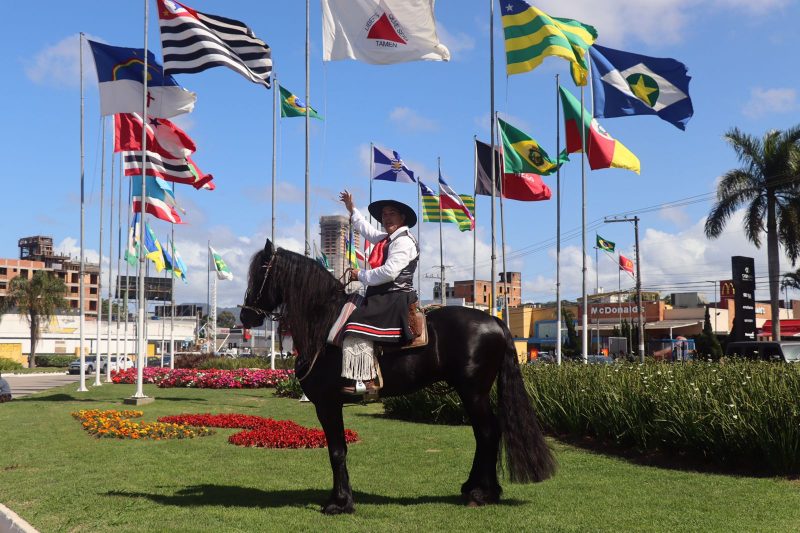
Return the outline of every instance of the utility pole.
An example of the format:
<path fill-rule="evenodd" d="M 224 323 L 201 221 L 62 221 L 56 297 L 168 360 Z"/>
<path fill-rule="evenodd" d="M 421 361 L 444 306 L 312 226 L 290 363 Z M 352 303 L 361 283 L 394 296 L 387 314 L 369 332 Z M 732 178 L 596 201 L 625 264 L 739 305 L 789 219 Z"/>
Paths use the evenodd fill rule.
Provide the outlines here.
<path fill-rule="evenodd" d="M 434 265 L 434 269 L 435 268 L 439 270 L 440 274 L 426 274 L 424 278 L 439 280 L 440 286 L 440 295 L 441 305 L 444 306 L 446 305 L 446 290 L 444 274 L 446 268 L 447 269 L 452 268 L 452 265 L 443 265 Z"/>
<path fill-rule="evenodd" d="M 641 265 L 639 239 L 638 223 L 640 219 L 637 215 L 632 218 L 618 218 L 604 219 L 604 223 L 627 222 L 634 222 L 635 238 L 636 286 L 638 315 L 639 339 L 639 348 L 640 362 L 644 363 L 645 356 L 644 343 L 644 331 L 643 312 L 641 292 Z"/>

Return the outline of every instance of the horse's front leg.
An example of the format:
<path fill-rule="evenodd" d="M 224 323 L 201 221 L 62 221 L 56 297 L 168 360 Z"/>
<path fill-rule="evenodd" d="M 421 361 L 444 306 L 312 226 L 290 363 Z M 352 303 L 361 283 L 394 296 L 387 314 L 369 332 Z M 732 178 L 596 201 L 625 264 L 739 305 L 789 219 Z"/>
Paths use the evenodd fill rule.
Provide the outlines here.
<path fill-rule="evenodd" d="M 327 514 L 354 513 L 353 499 L 346 462 L 347 448 L 345 439 L 342 406 L 340 402 L 332 405 L 328 404 L 315 405 L 318 418 L 322 426 L 326 436 L 333 477 L 333 487 L 329 499 L 322 508 L 323 513 Z"/>

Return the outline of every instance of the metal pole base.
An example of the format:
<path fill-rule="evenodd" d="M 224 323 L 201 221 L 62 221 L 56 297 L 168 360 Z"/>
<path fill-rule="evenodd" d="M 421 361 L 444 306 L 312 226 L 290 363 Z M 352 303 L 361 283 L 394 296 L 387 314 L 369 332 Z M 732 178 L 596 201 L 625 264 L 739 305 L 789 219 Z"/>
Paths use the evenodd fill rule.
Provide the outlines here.
<path fill-rule="evenodd" d="M 123 400 L 124 405 L 133 405 L 138 406 L 153 403 L 156 399 L 152 397 L 142 396 L 144 397 L 137 397 L 133 396 Z"/>

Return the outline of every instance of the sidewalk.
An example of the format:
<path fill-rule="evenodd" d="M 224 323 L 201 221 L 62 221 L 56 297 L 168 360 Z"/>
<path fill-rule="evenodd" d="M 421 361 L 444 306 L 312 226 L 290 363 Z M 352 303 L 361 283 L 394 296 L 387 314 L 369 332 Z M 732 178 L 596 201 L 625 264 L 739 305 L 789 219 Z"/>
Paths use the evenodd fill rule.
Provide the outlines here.
<path fill-rule="evenodd" d="M 3 373 L 3 376 L 10 385 L 13 399 L 19 398 L 55 387 L 79 382 L 79 375 L 69 375 L 65 373 L 8 374 Z M 94 376 L 87 376 L 87 382 L 90 378 L 93 380 Z M 104 379 L 105 375 L 100 378 Z"/>

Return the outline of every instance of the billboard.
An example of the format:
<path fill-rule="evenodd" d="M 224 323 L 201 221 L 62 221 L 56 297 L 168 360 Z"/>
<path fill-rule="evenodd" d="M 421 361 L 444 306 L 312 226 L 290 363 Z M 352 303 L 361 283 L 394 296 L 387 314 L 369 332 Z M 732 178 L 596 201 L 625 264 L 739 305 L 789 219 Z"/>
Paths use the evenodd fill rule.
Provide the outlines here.
<path fill-rule="evenodd" d="M 723 280 L 719 281 L 720 307 L 727 307 L 727 300 L 733 300 L 735 292 L 733 280 Z"/>
<path fill-rule="evenodd" d="M 168 277 L 153 277 L 147 276 L 145 279 L 145 299 L 152 301 L 172 301 L 172 280 Z M 118 276 L 118 282 L 116 286 L 116 298 L 124 298 L 127 291 L 127 296 L 128 300 L 136 300 L 138 288 L 138 276 Z"/>
<path fill-rule="evenodd" d="M 735 336 L 734 340 L 741 341 L 756 340 L 755 302 L 754 298 L 755 284 L 754 262 L 753 258 L 738 256 L 732 256 L 732 267 L 735 313 L 733 325 Z"/>

